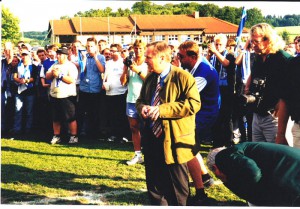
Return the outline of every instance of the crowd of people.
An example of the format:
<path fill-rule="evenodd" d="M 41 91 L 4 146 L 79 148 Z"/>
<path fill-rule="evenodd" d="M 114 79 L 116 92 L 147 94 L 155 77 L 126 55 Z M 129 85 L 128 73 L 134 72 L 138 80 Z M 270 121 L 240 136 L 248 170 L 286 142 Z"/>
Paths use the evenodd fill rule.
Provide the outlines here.
<path fill-rule="evenodd" d="M 295 37 L 294 43 L 285 44 L 268 23 L 262 23 L 253 26 L 250 30 L 249 38 L 242 47 L 224 34 L 217 34 L 209 45 L 204 56 L 202 46 L 191 39 L 180 43 L 160 41 L 148 43 L 138 39 L 131 45 L 124 48 L 119 44 L 107 44 L 105 40 L 96 40 L 93 36 L 87 39 L 84 47 L 78 39 L 69 46 L 61 46 L 51 45 L 33 52 L 29 45 L 21 41 L 17 43 L 18 51 L 14 52 L 11 42 L 5 43 L 1 69 L 1 127 L 2 135 L 7 134 L 14 136 L 38 131 L 52 135 L 51 144 L 57 144 L 66 138 L 69 144 L 95 142 L 101 137 L 108 141 L 123 142 L 131 139 L 133 143 L 134 155 L 126 164 L 145 163 L 147 187 L 151 205 L 209 205 L 211 200 L 205 192 L 205 188 L 212 186 L 215 182 L 209 174 L 200 152 L 201 144 L 209 144 L 218 150 L 210 153 L 208 163 L 210 169 L 225 183 L 230 181 L 228 188 L 252 204 L 263 205 L 299 206 L 300 177 L 299 168 L 294 174 L 295 181 L 270 185 L 269 178 L 263 177 L 264 184 L 258 184 L 259 180 L 248 179 L 243 177 L 246 172 L 236 167 L 245 161 L 236 159 L 229 154 L 244 150 L 246 158 L 253 155 L 262 155 L 258 152 L 247 153 L 267 142 L 275 145 L 262 152 L 267 156 L 269 151 L 284 150 L 281 146 L 289 146 L 285 136 L 288 120 L 293 121 L 293 146 L 288 159 L 299 166 L 300 158 L 292 155 L 299 155 L 300 141 L 300 68 L 300 36 Z M 265 199 L 256 197 L 254 192 L 262 187 L 269 191 L 284 191 L 287 197 L 274 200 L 265 194 Z M 189 174 L 192 179 L 197 193 L 189 200 Z M 225 147 L 234 151 L 223 155 L 225 148 L 218 147 Z M 253 188 L 252 194 L 242 189 Z M 231 180 L 238 177 L 245 182 Z M 256 162 L 259 168 L 264 163 Z M 283 153 L 277 159 L 285 158 Z"/>

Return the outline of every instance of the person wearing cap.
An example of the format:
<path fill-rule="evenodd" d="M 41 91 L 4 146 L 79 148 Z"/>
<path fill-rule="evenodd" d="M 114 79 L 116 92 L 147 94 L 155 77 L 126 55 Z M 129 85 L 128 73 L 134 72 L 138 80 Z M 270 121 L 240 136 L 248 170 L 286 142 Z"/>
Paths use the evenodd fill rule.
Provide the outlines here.
<path fill-rule="evenodd" d="M 284 145 L 266 142 L 244 142 L 228 148 L 222 147 L 217 148 L 210 151 L 207 157 L 207 163 L 208 167 L 218 178 L 222 180 L 225 186 L 238 196 L 248 201 L 249 205 L 264 206 L 300 206 L 300 149 Z"/>
<path fill-rule="evenodd" d="M 33 107 L 35 99 L 36 91 L 35 83 L 35 79 L 37 75 L 37 66 L 33 65 L 31 61 L 30 53 L 27 49 L 23 49 L 20 51 L 21 57 L 21 61 L 18 66 L 13 73 L 14 80 L 18 85 L 18 91 L 15 98 L 15 114 L 14 127 L 12 131 L 13 134 L 22 134 L 22 119 L 23 111 L 25 111 L 25 133 L 29 133 L 32 131 L 33 117 Z"/>
<path fill-rule="evenodd" d="M 57 54 L 58 62 L 51 66 L 49 70 L 46 73 L 46 79 L 51 80 L 50 91 L 50 101 L 52 109 L 53 128 L 54 134 L 50 144 L 55 144 L 61 142 L 61 126 L 63 122 L 68 122 L 70 134 L 69 144 L 78 143 L 77 130 L 77 124 L 75 112 L 76 92 L 76 82 L 78 71 L 76 67 L 73 63 L 68 60 L 68 49 L 65 47 L 57 50 Z"/>

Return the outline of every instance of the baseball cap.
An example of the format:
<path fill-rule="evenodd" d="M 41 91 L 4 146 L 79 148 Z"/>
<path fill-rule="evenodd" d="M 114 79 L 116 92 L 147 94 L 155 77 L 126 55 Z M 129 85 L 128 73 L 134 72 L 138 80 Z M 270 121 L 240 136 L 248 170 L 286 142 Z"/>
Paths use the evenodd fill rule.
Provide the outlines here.
<path fill-rule="evenodd" d="M 21 52 L 21 55 L 26 54 L 24 55 L 29 55 L 31 53 L 27 50 L 23 49 Z"/>
<path fill-rule="evenodd" d="M 59 54 L 64 54 L 68 55 L 69 53 L 67 48 L 65 47 L 61 47 L 63 48 L 58 49 L 56 53 Z"/>

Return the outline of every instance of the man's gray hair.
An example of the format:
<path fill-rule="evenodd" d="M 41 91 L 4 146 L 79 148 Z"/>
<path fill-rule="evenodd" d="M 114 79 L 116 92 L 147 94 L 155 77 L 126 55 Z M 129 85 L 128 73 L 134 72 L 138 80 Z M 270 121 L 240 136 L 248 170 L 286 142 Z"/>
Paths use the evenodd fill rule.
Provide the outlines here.
<path fill-rule="evenodd" d="M 220 147 L 213 149 L 208 153 L 207 158 L 207 165 L 210 170 L 213 170 L 213 165 L 215 165 L 215 158 L 218 153 L 223 150 L 227 148 L 225 147 Z"/>

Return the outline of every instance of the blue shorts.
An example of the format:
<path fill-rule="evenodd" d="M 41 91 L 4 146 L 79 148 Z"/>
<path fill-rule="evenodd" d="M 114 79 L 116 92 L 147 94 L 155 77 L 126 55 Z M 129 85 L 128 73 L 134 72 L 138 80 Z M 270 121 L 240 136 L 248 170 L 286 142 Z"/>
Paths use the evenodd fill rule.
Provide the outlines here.
<path fill-rule="evenodd" d="M 127 101 L 126 106 L 126 114 L 128 117 L 135 118 L 139 118 L 139 116 L 136 109 L 135 104 L 136 103 L 128 103 Z"/>

